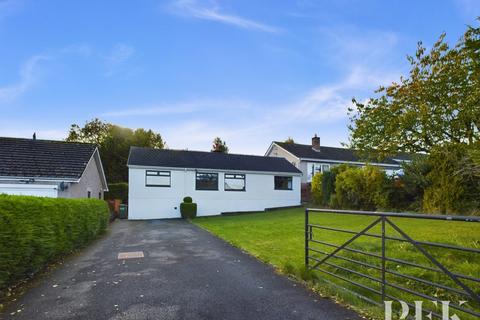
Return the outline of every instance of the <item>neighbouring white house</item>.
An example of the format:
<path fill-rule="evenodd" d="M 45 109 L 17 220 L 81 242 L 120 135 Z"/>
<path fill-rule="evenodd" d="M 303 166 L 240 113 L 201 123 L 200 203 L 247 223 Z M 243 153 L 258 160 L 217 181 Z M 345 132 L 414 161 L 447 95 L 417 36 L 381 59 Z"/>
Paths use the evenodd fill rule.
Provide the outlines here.
<path fill-rule="evenodd" d="M 131 147 L 128 161 L 129 179 L 129 219 L 145 219 L 176 218 L 180 217 L 180 204 L 185 196 L 190 196 L 197 205 L 197 216 L 216 215 L 229 212 L 238 212 L 261 211 L 271 208 L 295 206 L 300 205 L 300 185 L 302 173 L 293 165 L 285 159 L 259 156 L 180 150 L 164 150 L 147 148 Z"/>
<path fill-rule="evenodd" d="M 104 193 L 108 188 L 98 149 L 95 145 L 84 143 L 73 143 L 61 141 L 37 140 L 34 135 L 34 139 L 0 137 L 0 194 L 41 196 L 57 198 L 94 198 L 103 199 Z"/>
<path fill-rule="evenodd" d="M 270 157 L 280 157 L 286 159 L 295 166 L 303 173 L 302 180 L 302 190 L 306 190 L 315 173 L 328 171 L 333 167 L 340 164 L 345 164 L 362 167 L 368 164 L 380 167 L 389 175 L 397 174 L 402 172 L 402 163 L 410 161 L 411 157 L 406 154 L 398 155 L 394 157 L 387 158 L 382 161 L 367 161 L 359 157 L 355 150 L 344 148 L 321 146 L 319 137 L 315 134 L 312 140 L 311 144 L 303 144 L 273 141 L 264 155 Z"/>

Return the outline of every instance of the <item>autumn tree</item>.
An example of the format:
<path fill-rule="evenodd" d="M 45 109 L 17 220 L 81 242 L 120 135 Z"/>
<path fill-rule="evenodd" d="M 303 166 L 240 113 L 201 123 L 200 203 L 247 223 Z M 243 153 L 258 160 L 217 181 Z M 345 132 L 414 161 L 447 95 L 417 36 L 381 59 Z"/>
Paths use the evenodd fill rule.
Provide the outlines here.
<path fill-rule="evenodd" d="M 403 152 L 412 153 L 422 153 L 423 156 L 414 158 L 413 166 L 407 166 L 403 180 L 408 190 L 418 193 L 408 195 L 419 201 L 424 211 L 438 213 L 480 213 L 480 202 L 478 196 L 480 189 L 480 28 L 469 27 L 453 48 L 445 42 L 445 34 L 441 35 L 429 51 L 420 41 L 415 54 L 407 57 L 411 67 L 409 75 L 386 87 L 381 87 L 376 91 L 377 95 L 363 103 L 353 99 L 354 107 L 350 109 L 351 147 L 359 151 L 366 157 L 382 158 Z M 423 168 L 412 176 L 410 168 Z"/>
<path fill-rule="evenodd" d="M 127 182 L 128 178 L 127 160 L 131 146 L 147 147 L 160 149 L 164 148 L 165 144 L 160 134 L 142 128 L 133 130 L 104 122 L 98 119 L 93 119 L 81 127 L 75 123 L 71 127 L 66 141 L 92 143 L 96 144 L 99 148 L 103 165 L 108 183 Z"/>
<path fill-rule="evenodd" d="M 216 137 L 213 141 L 212 150 L 210 151 L 215 152 L 224 153 L 228 153 L 229 150 L 227 146 L 225 141 L 223 141 L 220 137 Z"/>
<path fill-rule="evenodd" d="M 370 155 L 375 154 L 379 156 L 391 155 L 401 152 L 417 153 L 422 152 L 429 153 L 435 147 L 451 144 L 473 145 L 480 140 L 480 28 L 468 27 L 466 32 L 452 49 L 446 42 L 443 33 L 429 51 L 420 41 L 415 55 L 407 57 L 411 67 L 409 75 L 386 87 L 381 87 L 376 91 L 377 95 L 364 103 L 354 99 L 354 108 L 350 108 L 351 147 Z"/>

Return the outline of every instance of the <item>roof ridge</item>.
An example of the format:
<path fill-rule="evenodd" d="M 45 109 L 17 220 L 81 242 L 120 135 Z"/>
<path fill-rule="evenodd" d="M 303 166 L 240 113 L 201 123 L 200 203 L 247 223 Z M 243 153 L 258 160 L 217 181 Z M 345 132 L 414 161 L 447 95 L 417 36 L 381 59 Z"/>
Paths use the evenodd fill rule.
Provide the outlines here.
<path fill-rule="evenodd" d="M 4 137 L 0 136 L 0 140 L 3 139 L 15 140 L 19 140 L 35 142 L 46 142 L 53 143 L 72 144 L 89 145 L 97 147 L 95 146 L 98 146 L 94 143 L 83 142 L 75 141 L 56 140 L 48 139 L 37 139 L 18 137 Z"/>
<path fill-rule="evenodd" d="M 225 153 L 209 151 L 198 150 L 182 149 L 178 149 L 166 148 L 164 149 L 147 147 L 131 146 L 131 148 L 146 149 L 157 151 L 167 151 L 184 152 L 201 153 L 210 154 L 229 155 L 238 156 L 257 157 L 264 158 L 267 156 L 259 155 L 248 154 L 232 153 Z"/>
<path fill-rule="evenodd" d="M 278 144 L 295 145 L 308 147 L 312 147 L 312 145 L 310 144 L 304 144 L 293 142 L 295 143 L 284 142 L 278 141 L 274 141 L 274 143 Z M 347 150 L 356 150 L 354 149 L 342 147 L 337 147 L 321 145 L 320 148 L 331 148 Z"/>

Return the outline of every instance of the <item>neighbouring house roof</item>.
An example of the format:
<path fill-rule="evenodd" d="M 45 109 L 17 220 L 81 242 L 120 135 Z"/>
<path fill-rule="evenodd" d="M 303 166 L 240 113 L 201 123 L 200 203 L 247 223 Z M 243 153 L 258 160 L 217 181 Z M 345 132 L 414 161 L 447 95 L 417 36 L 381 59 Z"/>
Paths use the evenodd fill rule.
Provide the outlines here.
<path fill-rule="evenodd" d="M 129 166 L 142 166 L 163 167 L 201 169 L 230 170 L 268 172 L 288 173 L 301 174 L 298 169 L 284 158 L 275 158 L 271 157 L 210 152 L 161 149 L 156 149 L 136 147 L 131 147 L 128 163 Z"/>
<path fill-rule="evenodd" d="M 60 141 L 42 140 L 18 138 L 0 137 L 0 177 L 38 178 L 55 179 L 76 180 L 80 179 L 88 163 L 98 148 L 94 144 L 78 143 L 73 143 Z M 99 168 L 102 177 L 104 180 L 103 168 Z"/>
<path fill-rule="evenodd" d="M 277 142 L 272 142 L 300 159 L 311 159 L 326 160 L 346 162 L 359 162 L 363 163 L 365 162 L 380 163 L 390 165 L 400 165 L 402 161 L 410 160 L 409 156 L 405 154 L 399 155 L 395 157 L 387 158 L 380 161 L 366 161 L 358 156 L 354 150 L 350 149 L 334 147 L 321 146 L 319 151 L 314 150 L 311 145 L 293 143 Z"/>

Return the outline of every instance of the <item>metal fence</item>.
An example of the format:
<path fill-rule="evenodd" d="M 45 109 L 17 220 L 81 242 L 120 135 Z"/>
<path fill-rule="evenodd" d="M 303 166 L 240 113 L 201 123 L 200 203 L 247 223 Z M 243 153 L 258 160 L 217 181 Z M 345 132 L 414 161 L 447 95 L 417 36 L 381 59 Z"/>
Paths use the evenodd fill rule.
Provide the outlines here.
<path fill-rule="evenodd" d="M 425 293 L 416 290 L 414 286 L 408 286 L 408 283 L 418 283 L 424 286 L 440 289 L 446 293 L 456 295 L 466 300 L 467 304 L 451 302 L 449 307 L 469 315 L 480 317 L 480 298 L 478 293 L 480 286 L 480 278 L 455 272 L 446 266 L 430 252 L 431 248 L 459 251 L 472 255 L 472 263 L 480 264 L 480 249 L 459 246 L 450 244 L 415 240 L 397 225 L 398 218 L 407 219 L 413 222 L 420 220 L 443 220 L 447 229 L 452 221 L 458 221 L 476 223 L 480 222 L 480 217 L 435 215 L 362 211 L 321 209 L 311 209 L 307 208 L 305 212 L 305 263 L 307 270 L 315 270 L 327 275 L 324 280 L 338 287 L 338 280 L 353 289 L 349 289 L 342 285 L 340 287 L 369 302 L 381 306 L 385 300 L 400 301 L 393 291 L 411 295 L 424 300 L 434 301 L 441 303 L 440 299 Z M 373 221 L 359 231 L 338 228 L 312 223 L 312 214 L 336 214 L 345 219 L 349 219 L 344 215 L 369 216 Z M 422 264 L 417 261 L 409 261 L 393 257 L 387 255 L 390 242 L 410 243 L 431 265 Z M 388 267 L 388 263 L 421 269 L 426 272 L 440 273 L 450 280 L 439 283 L 398 271 Z M 381 243 L 379 253 L 350 247 L 353 242 L 361 237 L 376 238 Z M 322 234 L 332 232 L 352 235 L 342 244 L 337 244 L 322 240 Z M 381 276 L 377 277 L 368 272 L 364 272 L 361 268 L 377 271 Z M 368 257 L 369 262 L 361 261 L 355 258 L 358 254 Z M 436 310 L 423 310 L 437 317 L 443 318 Z M 397 277 L 403 281 L 400 285 L 398 281 L 387 281 L 387 274 L 389 278 Z M 394 231 L 399 236 L 387 235 L 387 228 Z M 380 233 L 372 233 L 374 226 L 380 226 Z M 416 308 L 411 302 L 405 301 L 408 306 Z M 369 279 L 361 282 L 356 279 Z M 329 277 L 337 282 L 328 281 Z M 374 283 L 373 287 L 365 283 Z M 370 260 L 378 262 L 372 264 Z"/>

